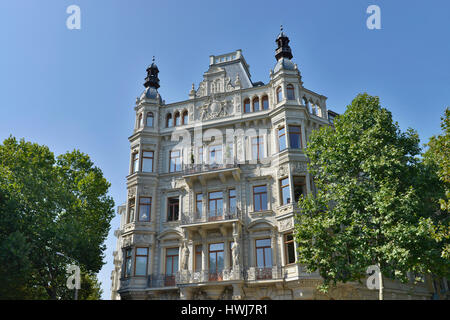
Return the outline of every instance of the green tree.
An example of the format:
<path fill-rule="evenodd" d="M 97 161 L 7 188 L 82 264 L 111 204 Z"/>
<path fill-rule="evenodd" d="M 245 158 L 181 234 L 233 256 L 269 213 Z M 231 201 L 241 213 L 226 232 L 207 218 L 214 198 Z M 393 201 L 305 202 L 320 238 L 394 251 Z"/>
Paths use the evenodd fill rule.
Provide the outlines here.
<path fill-rule="evenodd" d="M 105 248 L 104 242 L 110 227 L 110 222 L 114 214 L 114 201 L 107 195 L 110 185 L 104 177 L 100 169 L 94 166 L 88 155 L 76 150 L 64 154 L 55 159 L 54 155 L 47 147 L 9 137 L 0 148 L 0 298 L 7 299 L 72 299 L 73 294 L 66 287 L 66 267 L 73 262 L 56 253 L 61 253 L 79 262 L 82 272 L 87 275 L 92 283 L 96 278 L 92 276 L 102 268 Z M 93 292 L 98 289 L 91 285 Z"/>
<path fill-rule="evenodd" d="M 441 118 L 441 126 L 443 133 L 440 135 L 431 137 L 431 138 L 427 145 L 428 149 L 424 154 L 424 163 L 437 175 L 439 180 L 435 185 L 441 187 L 441 193 L 436 193 L 437 196 L 433 198 L 433 200 L 439 202 L 439 210 L 436 210 L 440 220 L 434 224 L 430 224 L 433 222 L 429 220 L 432 236 L 439 242 L 445 241 L 445 244 L 442 252 L 442 256 L 448 259 L 450 258 L 450 246 L 449 242 L 450 236 L 449 213 L 450 209 L 450 108 L 446 108 L 444 117 Z"/>
<path fill-rule="evenodd" d="M 316 194 L 299 199 L 299 211 L 296 215 L 295 237 L 298 245 L 299 263 L 304 264 L 309 272 L 318 270 L 324 281 L 321 290 L 326 291 L 330 285 L 335 285 L 339 282 L 361 281 L 370 265 L 377 265 L 381 271 L 379 297 L 383 300 L 383 276 L 408 282 L 407 272 L 419 274 L 446 272 L 446 262 L 439 255 L 439 245 L 429 236 L 428 225 L 420 219 L 431 217 L 434 207 L 424 199 L 428 195 L 421 193 L 433 179 L 426 176 L 427 171 L 416 156 L 420 154 L 418 134 L 411 129 L 401 133 L 397 123 L 393 122 L 391 113 L 380 105 L 378 97 L 360 94 L 348 105 L 346 112 L 335 120 L 335 128 L 323 127 L 311 135 L 306 152 L 309 159 L 309 172 L 313 175 L 317 190 Z"/>

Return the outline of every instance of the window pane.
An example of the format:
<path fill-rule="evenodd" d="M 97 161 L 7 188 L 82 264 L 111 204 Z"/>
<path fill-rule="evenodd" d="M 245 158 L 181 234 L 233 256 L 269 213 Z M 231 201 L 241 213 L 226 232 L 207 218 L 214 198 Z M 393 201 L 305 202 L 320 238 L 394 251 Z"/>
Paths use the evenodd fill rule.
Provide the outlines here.
<path fill-rule="evenodd" d="M 179 249 L 177 248 L 169 248 L 171 249 L 167 249 L 167 255 L 178 255 L 179 251 Z"/>
<path fill-rule="evenodd" d="M 218 243 L 214 244 L 210 244 L 210 251 L 213 251 L 224 250 L 224 243 Z"/>
<path fill-rule="evenodd" d="M 257 193 L 267 192 L 267 186 L 259 186 L 254 188 L 254 192 Z"/>
<path fill-rule="evenodd" d="M 153 114 L 148 114 L 147 117 L 147 122 L 146 120 L 147 124 L 146 125 L 150 127 L 154 126 L 153 125 Z"/>
<path fill-rule="evenodd" d="M 262 211 L 263 210 L 267 210 L 268 208 L 267 197 L 267 193 L 263 193 L 262 195 L 261 193 L 261 206 L 260 210 Z"/>
<path fill-rule="evenodd" d="M 246 100 L 244 103 L 244 112 L 247 113 L 251 111 L 250 108 L 250 100 Z"/>
<path fill-rule="evenodd" d="M 262 106 L 263 110 L 268 110 L 269 106 L 268 103 L 268 99 L 265 95 L 265 97 L 263 97 Z"/>
<path fill-rule="evenodd" d="M 259 111 L 260 107 L 259 109 L 259 101 L 260 100 L 256 99 L 254 100 L 253 101 L 253 110 L 255 111 Z"/>
<path fill-rule="evenodd" d="M 259 247 L 271 246 L 271 240 L 269 239 L 259 239 L 261 240 L 256 240 L 256 246 Z"/>
<path fill-rule="evenodd" d="M 294 263 L 295 261 L 295 250 L 294 243 L 292 242 L 287 244 L 287 262 L 290 263 Z"/>
<path fill-rule="evenodd" d="M 148 251 L 148 248 L 137 248 L 136 251 L 136 255 L 147 255 Z"/>
<path fill-rule="evenodd" d="M 279 151 L 286 149 L 286 141 L 285 132 L 285 128 L 280 128 L 278 132 L 279 136 Z"/>
<path fill-rule="evenodd" d="M 257 267 L 261 268 L 264 267 L 264 258 L 263 254 L 264 254 L 262 249 L 257 249 Z"/>
<path fill-rule="evenodd" d="M 265 267 L 271 267 L 272 265 L 272 249 L 270 248 L 266 248 L 264 249 L 265 251 Z"/>
<path fill-rule="evenodd" d="M 126 261 L 125 270 L 126 268 L 125 272 L 126 276 L 130 276 L 131 272 L 131 258 L 127 258 Z"/>
<path fill-rule="evenodd" d="M 143 169 L 142 167 L 143 172 L 152 172 L 153 166 L 153 159 L 145 158 L 143 160 Z"/>
<path fill-rule="evenodd" d="M 147 256 L 144 257 L 138 256 L 136 258 L 136 264 L 135 275 L 137 276 L 141 276 L 146 275 L 147 263 Z"/>

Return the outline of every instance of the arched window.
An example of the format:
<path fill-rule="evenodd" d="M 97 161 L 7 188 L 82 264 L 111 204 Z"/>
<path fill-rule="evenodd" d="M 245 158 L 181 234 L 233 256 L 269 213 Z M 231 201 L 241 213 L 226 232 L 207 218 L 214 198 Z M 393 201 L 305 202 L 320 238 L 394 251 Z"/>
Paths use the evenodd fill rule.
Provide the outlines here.
<path fill-rule="evenodd" d="M 251 112 L 250 105 L 250 98 L 249 100 L 248 98 L 244 100 L 244 112 L 247 113 Z"/>
<path fill-rule="evenodd" d="M 183 110 L 182 120 L 182 124 L 188 124 L 188 112 L 186 109 L 184 112 Z"/>
<path fill-rule="evenodd" d="M 151 127 L 153 127 L 153 123 L 154 117 L 152 112 L 148 112 L 147 114 L 146 121 L 146 126 Z"/>
<path fill-rule="evenodd" d="M 139 114 L 138 121 L 138 128 L 140 128 L 141 127 L 143 123 L 142 124 L 143 118 L 142 114 L 143 113 Z"/>
<path fill-rule="evenodd" d="M 178 112 L 176 112 L 174 118 L 175 126 L 179 126 L 181 124 L 181 120 L 180 113 Z"/>
<path fill-rule="evenodd" d="M 287 99 L 290 100 L 295 100 L 294 86 L 292 84 L 288 84 L 286 88 L 287 92 Z"/>
<path fill-rule="evenodd" d="M 257 97 L 255 97 L 252 102 L 252 104 L 253 108 L 252 108 L 254 112 L 260 111 L 259 98 Z"/>
<path fill-rule="evenodd" d="M 268 96 L 263 96 L 262 101 L 262 110 L 268 110 L 269 108 L 269 103 Z"/>
<path fill-rule="evenodd" d="M 173 121 L 172 116 L 169 112 L 169 114 L 167 114 L 166 119 L 166 127 L 168 127 L 168 128 L 173 126 Z"/>
<path fill-rule="evenodd" d="M 282 101 L 282 91 L 281 87 L 278 87 L 276 91 L 277 100 L 277 104 L 278 103 Z"/>

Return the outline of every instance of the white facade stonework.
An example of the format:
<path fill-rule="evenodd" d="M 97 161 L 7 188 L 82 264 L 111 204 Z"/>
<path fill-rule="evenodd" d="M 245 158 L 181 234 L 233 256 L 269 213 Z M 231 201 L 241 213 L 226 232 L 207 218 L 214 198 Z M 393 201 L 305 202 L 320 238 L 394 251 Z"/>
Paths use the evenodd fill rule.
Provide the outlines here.
<path fill-rule="evenodd" d="M 252 82 L 249 69 L 241 50 L 210 58 L 209 67 L 197 89 L 193 86 L 187 100 L 166 105 L 157 91 L 159 85 L 157 66 L 150 66 L 145 90 L 135 103 L 136 120 L 133 133 L 130 137 L 130 173 L 127 177 L 128 202 L 117 209 L 121 219 L 120 228 L 114 233 L 118 237 L 112 276 L 112 299 L 377 299 L 378 293 L 358 284 L 344 284 L 326 294 L 319 293 L 316 288 L 322 281 L 317 273 L 306 273 L 302 267 L 294 262 L 297 254 L 288 240 L 294 225 L 295 200 L 300 193 L 315 193 L 314 183 L 308 172 L 304 148 L 312 131 L 332 124 L 328 116 L 336 114 L 327 110 L 326 97 L 305 88 L 297 65 L 292 62 L 287 38 L 282 32 L 278 37 L 277 62 L 267 84 Z M 412 286 L 385 281 L 386 299 L 429 299 L 431 295 L 427 284 Z M 169 126 L 179 113 L 179 125 Z M 246 101 L 250 101 L 250 110 L 245 111 Z M 185 137 L 182 145 L 175 136 Z M 227 131 L 235 134 L 227 138 Z M 178 150 L 180 157 L 179 163 L 176 157 Z M 232 248 L 234 238 L 238 244 Z"/>

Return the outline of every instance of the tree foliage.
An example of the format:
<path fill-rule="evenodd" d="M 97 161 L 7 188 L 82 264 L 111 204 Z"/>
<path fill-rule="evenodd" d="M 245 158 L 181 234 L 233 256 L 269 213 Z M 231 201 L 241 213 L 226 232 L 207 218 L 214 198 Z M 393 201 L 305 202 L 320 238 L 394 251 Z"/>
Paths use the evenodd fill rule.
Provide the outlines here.
<path fill-rule="evenodd" d="M 450 236 L 449 216 L 450 206 L 450 108 L 447 108 L 441 122 L 442 134 L 431 138 L 427 145 L 428 149 L 424 154 L 424 163 L 438 176 L 439 180 L 436 185 L 441 187 L 441 193 L 436 195 L 432 200 L 439 202 L 440 207 L 438 211 L 439 218 L 438 222 L 432 225 L 430 229 L 433 236 L 438 242 L 444 241 L 445 245 L 442 252 L 442 256 L 450 260 L 450 246 L 449 242 Z"/>
<path fill-rule="evenodd" d="M 383 276 L 408 282 L 408 272 L 423 274 L 431 272 L 443 274 L 447 271 L 445 260 L 440 257 L 440 244 L 430 238 L 429 225 L 422 218 L 431 218 L 436 208 L 430 198 L 430 186 L 436 179 L 418 157 L 420 153 L 418 134 L 411 129 L 401 133 L 397 123 L 393 122 L 391 113 L 380 105 L 378 97 L 360 94 L 351 103 L 344 114 L 335 119 L 335 128 L 323 127 L 311 135 L 306 152 L 309 159 L 309 171 L 314 178 L 318 194 L 299 199 L 299 211 L 296 216 L 295 238 L 298 245 L 299 263 L 304 264 L 309 272 L 318 271 L 325 281 L 321 289 L 326 291 L 330 285 L 335 285 L 339 282 L 359 281 L 364 277 L 368 265 L 379 265 Z"/>
<path fill-rule="evenodd" d="M 0 148 L 0 297 L 4 299 L 71 299 L 74 293 L 66 288 L 66 267 L 75 261 L 79 264 L 84 278 L 92 282 L 86 296 L 93 296 L 100 291 L 92 283 L 97 281 L 94 275 L 102 268 L 105 248 L 104 242 L 110 227 L 110 222 L 114 214 L 114 201 L 107 195 L 110 184 L 104 177 L 100 169 L 94 166 L 88 155 L 76 150 L 64 154 L 56 158 L 47 147 L 9 137 Z M 56 252 L 61 253 L 74 260 L 68 259 Z"/>

